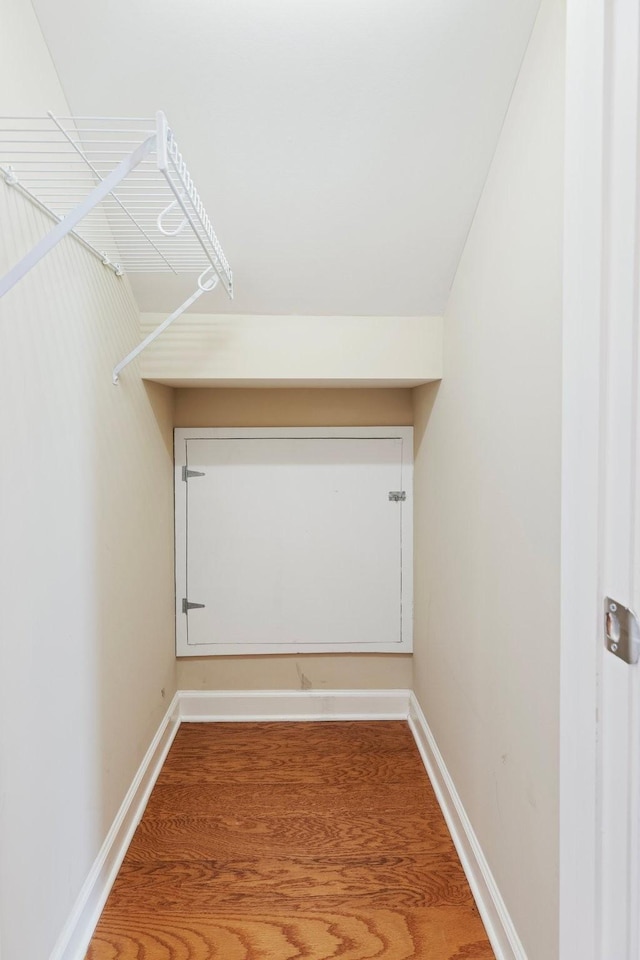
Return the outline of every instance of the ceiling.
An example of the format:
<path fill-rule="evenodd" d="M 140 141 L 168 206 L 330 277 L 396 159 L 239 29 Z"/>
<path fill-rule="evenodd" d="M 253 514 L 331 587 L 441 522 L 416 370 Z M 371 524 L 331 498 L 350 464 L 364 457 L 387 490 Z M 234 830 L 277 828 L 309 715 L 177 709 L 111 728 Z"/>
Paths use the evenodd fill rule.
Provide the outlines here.
<path fill-rule="evenodd" d="M 72 111 L 77 114 L 149 116 L 164 109 L 234 272 L 236 296 L 232 306 L 221 288 L 198 301 L 199 312 L 316 315 L 414 315 L 441 314 L 493 154 L 540 0 L 123 0 L 32 0 Z M 171 310 L 194 290 L 193 278 L 161 276 L 133 277 L 134 289 L 142 311 Z"/>

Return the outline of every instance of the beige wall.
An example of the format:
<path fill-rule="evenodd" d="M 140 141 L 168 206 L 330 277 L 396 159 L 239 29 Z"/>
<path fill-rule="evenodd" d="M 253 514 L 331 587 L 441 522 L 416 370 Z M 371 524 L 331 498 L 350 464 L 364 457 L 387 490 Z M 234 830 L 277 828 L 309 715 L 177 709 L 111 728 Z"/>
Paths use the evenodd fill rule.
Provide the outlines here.
<path fill-rule="evenodd" d="M 412 685 L 412 658 L 410 654 L 401 655 L 393 654 L 319 654 L 300 655 L 197 658 L 179 659 L 178 664 L 178 683 L 181 690 L 248 690 L 271 689 L 277 690 L 316 689 L 410 689 Z"/>
<path fill-rule="evenodd" d="M 345 426 L 412 425 L 413 417 L 411 391 L 406 389 L 201 389 L 176 389 L 174 425 L 179 427 L 258 426 Z"/>
<path fill-rule="evenodd" d="M 561 274 L 563 144 L 564 12 L 562 0 L 544 0 L 483 195 L 455 279 L 445 316 L 445 374 L 442 383 L 415 390 L 416 468 L 416 602 L 415 689 L 530 960 L 554 960 L 558 955 L 558 725 L 559 685 Z"/>
<path fill-rule="evenodd" d="M 189 312 L 181 316 L 142 354 L 141 367 L 143 377 L 176 386 L 278 386 L 291 387 L 344 385 L 357 386 L 411 386 L 441 377 L 442 371 L 442 317 L 345 317 L 208 315 Z M 164 315 L 142 313 L 142 330 L 145 335 L 165 319 Z M 224 298 L 222 291 L 216 291 L 211 297 Z"/>
<path fill-rule="evenodd" d="M 405 389 L 177 389 L 175 400 L 175 426 L 328 426 L 411 425 L 413 421 L 411 392 Z M 340 655 L 319 655 L 192 658 L 178 660 L 178 681 L 180 689 L 297 689 L 410 688 L 412 684 L 412 659 L 410 655 Z"/>
<path fill-rule="evenodd" d="M 139 338 L 138 314 L 127 286 L 72 240 L 64 241 L 0 302 L 0 415 L 3 457 L 0 472 L 0 811 L 0 950 L 3 960 L 43 960 L 47 959 L 174 692 L 176 670 L 173 649 L 171 390 L 153 384 L 145 387 L 135 369 L 126 372 L 118 388 L 111 384 L 111 368 Z M 69 113 L 29 0 L 3 0 L 0 36 L 0 114 Z M 2 275 L 51 224 L 0 179 L 0 271 Z"/>

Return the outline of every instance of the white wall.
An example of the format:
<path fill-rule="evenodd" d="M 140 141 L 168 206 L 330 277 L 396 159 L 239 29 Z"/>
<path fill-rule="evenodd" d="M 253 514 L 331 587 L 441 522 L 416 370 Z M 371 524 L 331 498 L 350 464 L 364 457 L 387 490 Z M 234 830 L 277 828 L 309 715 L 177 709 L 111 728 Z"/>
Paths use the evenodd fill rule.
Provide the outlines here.
<path fill-rule="evenodd" d="M 66 240 L 0 303 L 0 433 L 3 453 L 0 474 L 0 932 L 2 960 L 47 960 L 112 820 L 174 692 L 171 529 L 172 525 L 171 390 L 156 385 L 144 386 L 134 369 L 127 370 L 118 388 L 111 385 L 111 368 L 139 338 L 138 315 L 126 281 L 119 281 L 73 240 Z M 3 0 L 0 36 L 0 114 L 69 112 L 29 0 Z M 4 273 L 50 224 L 0 179 L 0 273 Z"/>
<path fill-rule="evenodd" d="M 442 317 L 346 317 L 213 315 L 185 313 L 142 354 L 141 367 L 143 377 L 176 386 L 255 386 L 312 387 L 348 384 L 353 387 L 382 386 L 413 386 L 442 376 Z M 142 313 L 142 330 L 145 335 L 165 319 L 164 315 Z M 225 295 L 217 289 L 210 297 L 219 301 Z"/>
<path fill-rule="evenodd" d="M 415 690 L 494 874 L 530 960 L 554 960 L 558 955 L 558 735 L 559 682 L 561 285 L 564 59 L 564 3 L 560 0 L 543 1 L 485 189 L 456 275 L 445 316 L 444 381 L 414 390 L 416 450 L 416 636 L 414 664 Z"/>

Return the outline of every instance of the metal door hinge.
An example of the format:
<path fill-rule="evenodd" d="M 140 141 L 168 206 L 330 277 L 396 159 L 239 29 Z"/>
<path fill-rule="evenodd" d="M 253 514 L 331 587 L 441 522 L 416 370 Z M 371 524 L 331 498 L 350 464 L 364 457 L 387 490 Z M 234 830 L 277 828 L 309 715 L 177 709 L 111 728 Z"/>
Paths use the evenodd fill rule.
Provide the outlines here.
<path fill-rule="evenodd" d="M 201 477 L 205 476 L 205 473 L 193 470 L 189 470 L 187 466 L 182 466 L 182 479 L 185 483 L 189 479 L 195 477 Z"/>
<path fill-rule="evenodd" d="M 634 664 L 638 662 L 640 655 L 640 625 L 634 612 L 617 601 L 607 597 L 605 601 L 605 643 L 608 650 L 628 664 Z"/>
<path fill-rule="evenodd" d="M 188 601 L 188 599 L 184 598 L 182 600 L 182 610 L 183 614 L 187 614 L 189 610 L 199 608 L 204 608 L 205 604 L 201 603 L 197 603 Z"/>
<path fill-rule="evenodd" d="M 389 491 L 388 497 L 389 501 L 406 501 L 406 491 Z"/>

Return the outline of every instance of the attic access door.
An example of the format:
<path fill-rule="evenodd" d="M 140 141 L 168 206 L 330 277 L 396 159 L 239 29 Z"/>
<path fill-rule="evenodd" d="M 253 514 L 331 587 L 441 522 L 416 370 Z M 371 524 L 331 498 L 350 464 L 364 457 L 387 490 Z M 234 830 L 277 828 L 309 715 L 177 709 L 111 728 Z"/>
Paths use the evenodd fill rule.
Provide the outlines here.
<path fill-rule="evenodd" d="M 176 429 L 176 586 L 177 650 L 178 656 L 349 651 L 410 652 L 412 639 L 411 492 L 412 428 L 291 429 Z"/>

